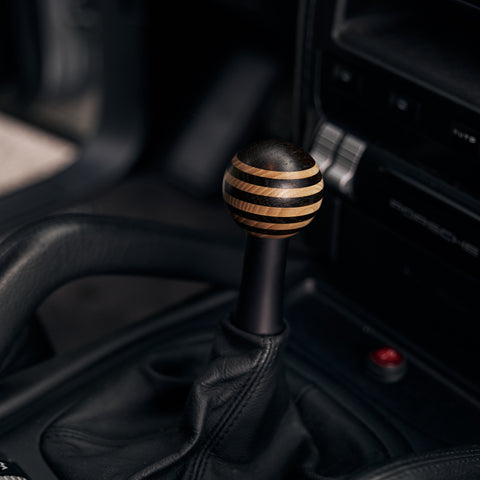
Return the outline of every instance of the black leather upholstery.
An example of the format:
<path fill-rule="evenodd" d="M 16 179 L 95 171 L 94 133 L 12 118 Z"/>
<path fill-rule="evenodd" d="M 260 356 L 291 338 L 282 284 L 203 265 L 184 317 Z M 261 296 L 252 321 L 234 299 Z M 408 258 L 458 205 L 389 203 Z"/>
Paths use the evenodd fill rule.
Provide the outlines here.
<path fill-rule="evenodd" d="M 355 415 L 341 408 L 318 388 L 297 378 L 291 380 L 289 389 L 285 381 L 284 354 L 287 332 L 274 336 L 260 336 L 244 333 L 225 320 L 215 338 L 212 351 L 206 365 L 209 346 L 186 340 L 163 348 L 161 353 L 133 367 L 75 406 L 52 425 L 44 435 L 42 445 L 46 457 L 61 479 L 85 479 L 94 476 L 105 479 L 172 479 L 181 478 L 204 479 L 252 479 L 321 478 L 325 475 L 343 475 L 388 458 L 390 449 Z"/>
<path fill-rule="evenodd" d="M 397 460 L 386 465 L 366 472 L 360 475 L 356 476 L 351 480 L 477 480 L 480 476 L 480 446 L 465 446 L 426 453 L 422 455 L 413 455 Z"/>
<path fill-rule="evenodd" d="M 243 253 L 227 240 L 212 234 L 150 222 L 111 217 L 99 217 L 88 215 L 61 215 L 27 226 L 8 238 L 1 246 L 0 259 L 0 317 L 2 321 L 2 334 L 0 338 L 0 374 L 6 371 L 15 359 L 12 352 L 26 327 L 39 304 L 55 289 L 71 280 L 85 276 L 108 273 L 155 275 L 204 281 L 214 284 L 239 285 Z M 227 270 L 223 265 L 232 265 Z"/>

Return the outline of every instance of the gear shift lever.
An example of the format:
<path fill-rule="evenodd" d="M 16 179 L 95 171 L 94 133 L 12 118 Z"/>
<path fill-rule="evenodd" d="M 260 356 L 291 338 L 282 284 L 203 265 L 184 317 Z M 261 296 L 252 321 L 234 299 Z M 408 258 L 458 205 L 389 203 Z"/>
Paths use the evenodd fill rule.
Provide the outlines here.
<path fill-rule="evenodd" d="M 305 151 L 290 143 L 270 140 L 258 143 L 243 150 L 234 157 L 224 176 L 223 185 L 223 196 L 229 210 L 235 221 L 248 232 L 242 280 L 237 307 L 233 317 L 233 323 L 238 327 L 253 334 L 270 335 L 279 333 L 284 329 L 282 308 L 283 298 L 283 285 L 288 239 L 310 223 L 321 204 L 323 195 L 323 179 L 317 164 Z"/>
<path fill-rule="evenodd" d="M 191 372 L 197 367 L 198 343 L 190 344 L 183 339 L 167 341 L 155 359 L 148 357 L 148 365 L 119 373 L 116 381 L 108 383 L 56 421 L 44 435 L 43 449 L 62 478 L 90 478 L 92 471 L 102 473 L 102 478 L 166 479 L 189 478 L 193 480 L 307 478 L 300 472 L 313 471 L 318 457 L 317 447 L 292 400 L 285 376 L 284 355 L 288 333 L 283 324 L 282 308 L 285 261 L 288 239 L 311 221 L 322 200 L 323 181 L 317 165 L 309 155 L 290 143 L 266 141 L 240 151 L 225 174 L 223 187 L 226 203 L 234 218 L 248 233 L 242 284 L 233 320 L 223 319 L 212 343 L 207 365 L 189 384 L 167 372 Z M 191 365 L 188 358 L 197 359 Z"/>

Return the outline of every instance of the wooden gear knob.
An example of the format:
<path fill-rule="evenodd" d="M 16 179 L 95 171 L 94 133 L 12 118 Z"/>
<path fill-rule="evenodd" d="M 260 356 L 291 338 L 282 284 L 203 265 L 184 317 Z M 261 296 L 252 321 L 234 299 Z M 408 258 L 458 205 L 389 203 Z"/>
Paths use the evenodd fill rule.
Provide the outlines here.
<path fill-rule="evenodd" d="M 226 170 L 223 181 L 223 197 L 230 212 L 236 222 L 245 230 L 254 236 L 268 238 L 286 238 L 295 234 L 311 222 L 322 202 L 323 194 L 323 179 L 317 164 L 308 153 L 291 143 L 270 140 L 255 144 L 241 151 L 232 159 L 232 163 Z"/>

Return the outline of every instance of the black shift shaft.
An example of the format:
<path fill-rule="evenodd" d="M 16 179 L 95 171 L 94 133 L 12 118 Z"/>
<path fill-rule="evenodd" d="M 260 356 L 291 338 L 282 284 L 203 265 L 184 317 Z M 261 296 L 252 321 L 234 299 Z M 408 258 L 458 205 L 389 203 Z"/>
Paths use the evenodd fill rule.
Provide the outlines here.
<path fill-rule="evenodd" d="M 286 256 L 288 245 L 288 239 L 275 239 L 263 238 L 249 235 L 247 239 L 242 280 L 236 311 L 234 315 L 234 323 L 241 328 L 251 333 L 269 335 L 280 333 L 284 329 L 283 314 L 283 299 Z"/>

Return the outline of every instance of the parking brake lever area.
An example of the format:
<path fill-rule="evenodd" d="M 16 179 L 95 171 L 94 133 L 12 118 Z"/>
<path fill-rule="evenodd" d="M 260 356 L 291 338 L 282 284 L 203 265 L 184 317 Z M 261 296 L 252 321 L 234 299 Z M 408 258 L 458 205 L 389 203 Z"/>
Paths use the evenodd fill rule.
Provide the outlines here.
<path fill-rule="evenodd" d="M 270 140 L 254 144 L 238 153 L 226 170 L 223 182 L 223 197 L 233 219 L 248 233 L 241 286 L 233 322 L 236 326 L 250 333 L 265 335 L 274 335 L 284 330 L 283 313 L 283 288 L 288 240 L 311 222 L 321 205 L 323 196 L 323 178 L 318 166 L 310 155 L 296 145 L 286 142 Z"/>

